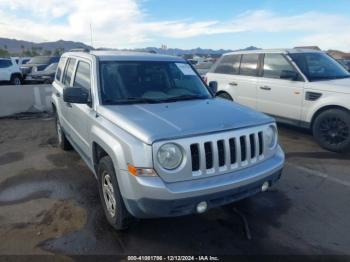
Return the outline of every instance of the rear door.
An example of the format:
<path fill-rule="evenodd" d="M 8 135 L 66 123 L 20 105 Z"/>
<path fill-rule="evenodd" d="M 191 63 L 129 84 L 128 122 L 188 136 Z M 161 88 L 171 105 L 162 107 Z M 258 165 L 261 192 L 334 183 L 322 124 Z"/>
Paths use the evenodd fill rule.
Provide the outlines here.
<path fill-rule="evenodd" d="M 63 88 L 62 77 L 64 72 L 67 59 L 66 57 L 62 57 L 59 62 L 56 72 L 55 77 L 55 79 L 53 83 L 53 87 L 52 100 L 55 101 L 56 108 L 58 116 L 59 116 L 61 121 L 61 125 L 63 125 L 62 120 L 63 122 L 63 117 L 65 120 L 65 116 L 63 114 L 62 108 L 64 107 L 63 100 Z"/>
<path fill-rule="evenodd" d="M 220 59 L 211 72 L 206 75 L 208 83 L 211 81 L 216 81 L 218 84 L 218 93 L 223 91 L 228 93 L 236 101 L 236 96 L 237 76 L 239 73 L 239 67 L 241 58 L 241 54 L 231 54 L 229 55 L 225 55 Z"/>
<path fill-rule="evenodd" d="M 76 63 L 76 59 L 74 58 L 68 58 L 65 63 L 65 65 L 61 80 L 59 84 L 57 86 L 57 91 L 59 91 L 55 94 L 58 95 L 60 103 L 59 102 L 61 114 L 60 115 L 60 121 L 61 125 L 67 134 L 68 135 L 72 132 L 70 123 L 68 118 L 70 113 L 68 109 L 71 107 L 71 104 L 63 101 L 63 90 L 68 87 L 72 86 L 73 73 L 74 73 Z M 59 68 L 57 71 L 56 78 L 59 73 Z"/>
<path fill-rule="evenodd" d="M 257 87 L 258 79 L 259 57 L 259 53 L 252 53 L 250 54 L 243 54 L 241 58 L 240 68 L 239 70 L 239 74 L 236 78 L 233 84 L 236 91 L 236 101 L 241 104 L 256 109 L 257 105 Z"/>
<path fill-rule="evenodd" d="M 283 118 L 286 122 L 289 120 L 300 120 L 303 97 L 304 80 L 284 54 L 265 54 L 262 75 L 259 79 L 258 98 L 257 108 L 258 110 L 271 115 Z M 294 72 L 299 76 L 295 79 L 282 79 L 284 72 Z"/>

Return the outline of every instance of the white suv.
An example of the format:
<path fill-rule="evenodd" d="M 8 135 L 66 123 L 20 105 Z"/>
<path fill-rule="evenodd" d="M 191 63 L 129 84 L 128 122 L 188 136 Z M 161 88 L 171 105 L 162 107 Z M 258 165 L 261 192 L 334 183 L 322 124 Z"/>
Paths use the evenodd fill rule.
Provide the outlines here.
<path fill-rule="evenodd" d="M 273 116 L 281 122 L 312 129 L 315 138 L 320 145 L 329 150 L 337 152 L 350 151 L 350 74 L 337 62 L 324 52 L 301 49 L 285 49 L 283 50 L 263 50 L 234 52 L 223 55 L 211 69 L 206 78 L 210 86 L 217 86 L 217 96 L 237 102 Z"/>
<path fill-rule="evenodd" d="M 6 82 L 10 81 L 13 85 L 20 85 L 22 82 L 22 74 L 15 60 L 14 59 L 4 58 L 0 58 L 0 81 L 6 81 Z"/>

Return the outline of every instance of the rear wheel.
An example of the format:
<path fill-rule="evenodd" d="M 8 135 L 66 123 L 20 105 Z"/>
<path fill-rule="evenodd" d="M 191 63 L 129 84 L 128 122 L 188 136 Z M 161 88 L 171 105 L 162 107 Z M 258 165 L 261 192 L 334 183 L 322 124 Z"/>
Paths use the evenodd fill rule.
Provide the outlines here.
<path fill-rule="evenodd" d="M 231 101 L 233 101 L 233 99 L 229 94 L 225 92 L 220 92 L 222 93 L 217 94 L 217 97 Z"/>
<path fill-rule="evenodd" d="M 22 83 L 22 77 L 19 75 L 12 75 L 11 78 L 11 84 L 16 85 L 21 85 Z"/>
<path fill-rule="evenodd" d="M 133 218 L 129 213 L 125 206 L 123 199 L 120 192 L 118 183 L 116 177 L 114 166 L 112 161 L 109 156 L 104 156 L 100 161 L 98 166 L 99 188 L 100 197 L 106 217 L 109 223 L 117 230 L 124 230 L 128 228 Z"/>
<path fill-rule="evenodd" d="M 338 109 L 331 109 L 321 113 L 315 120 L 313 126 L 313 134 L 317 142 L 324 148 L 331 151 L 338 152 L 346 152 L 350 151 L 350 114 L 344 110 Z"/>

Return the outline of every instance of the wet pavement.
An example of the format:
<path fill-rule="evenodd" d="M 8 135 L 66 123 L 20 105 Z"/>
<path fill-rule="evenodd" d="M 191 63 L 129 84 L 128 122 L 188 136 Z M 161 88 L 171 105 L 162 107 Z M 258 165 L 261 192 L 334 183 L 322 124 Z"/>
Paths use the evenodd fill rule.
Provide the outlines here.
<path fill-rule="evenodd" d="M 0 119 L 0 254 L 42 254 L 53 253 L 65 255 L 80 254 L 118 254 L 127 255 L 150 254 L 214 254 L 218 255 L 231 254 L 350 254 L 350 156 L 331 153 L 320 149 L 307 131 L 280 125 L 280 139 L 287 156 L 286 166 L 281 181 L 267 192 L 231 205 L 211 210 L 204 214 L 173 218 L 144 220 L 136 222 L 127 232 L 116 232 L 108 224 L 102 212 L 95 178 L 75 151 L 63 152 L 56 145 L 53 121 L 49 116 L 22 120 Z M 244 214 L 250 226 L 252 240 L 247 240 L 241 218 L 236 214 L 235 209 Z"/>

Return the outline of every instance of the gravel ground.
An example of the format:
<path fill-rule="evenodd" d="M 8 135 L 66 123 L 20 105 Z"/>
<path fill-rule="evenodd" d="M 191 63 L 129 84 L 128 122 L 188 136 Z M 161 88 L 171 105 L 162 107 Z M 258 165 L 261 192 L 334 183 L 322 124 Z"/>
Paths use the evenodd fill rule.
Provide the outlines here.
<path fill-rule="evenodd" d="M 322 255 L 327 254 L 350 255 L 350 156 L 331 153 L 323 150 L 316 144 L 308 132 L 285 126 L 280 126 L 280 141 L 286 153 L 287 160 L 282 180 L 267 192 L 231 205 L 211 210 L 205 214 L 174 218 L 141 220 L 126 232 L 118 233 L 109 226 L 102 212 L 95 179 L 76 152 L 64 152 L 57 148 L 55 138 L 54 121 L 48 116 L 34 116 L 11 119 L 0 119 L 0 255 L 17 254 L 38 254 L 83 255 L 120 254 L 125 255 L 192 254 L 295 254 Z M 236 214 L 235 209 L 243 213 L 249 223 L 252 239 L 246 239 L 241 218 Z"/>

